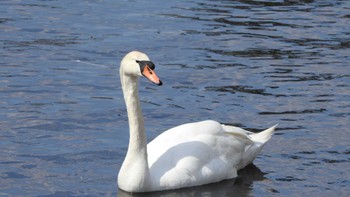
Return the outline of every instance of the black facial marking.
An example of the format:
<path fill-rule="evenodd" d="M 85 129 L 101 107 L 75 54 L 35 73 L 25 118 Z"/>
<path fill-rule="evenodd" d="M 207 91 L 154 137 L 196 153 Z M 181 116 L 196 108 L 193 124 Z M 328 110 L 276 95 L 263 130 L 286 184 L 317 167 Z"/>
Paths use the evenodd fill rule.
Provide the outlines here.
<path fill-rule="evenodd" d="M 149 61 L 148 64 L 149 68 L 153 70 L 155 69 L 155 64 L 154 66 L 153 62 Z"/>
<path fill-rule="evenodd" d="M 148 65 L 148 67 L 152 70 L 156 69 L 155 68 L 155 66 L 153 62 L 149 61 L 141 61 L 137 60 L 135 61 L 139 64 L 141 72 L 143 71 L 146 65 Z"/>

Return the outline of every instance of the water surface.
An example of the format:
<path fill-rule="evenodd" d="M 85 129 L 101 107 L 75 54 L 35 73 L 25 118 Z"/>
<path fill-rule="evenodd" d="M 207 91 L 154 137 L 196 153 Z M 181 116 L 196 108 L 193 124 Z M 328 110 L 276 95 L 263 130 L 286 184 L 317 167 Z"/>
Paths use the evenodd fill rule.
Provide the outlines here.
<path fill-rule="evenodd" d="M 140 93 L 149 141 L 170 127 L 187 122 L 211 119 L 257 131 L 279 123 L 276 134 L 251 166 L 241 171 L 237 179 L 207 186 L 168 192 L 149 194 L 153 196 L 322 196 L 348 196 L 350 192 L 349 172 L 350 80 L 349 58 L 350 40 L 350 2 L 345 0 L 245 1 L 183 1 L 165 2 L 95 0 L 77 1 L 5 0 L 0 3 L 0 196 L 130 196 L 117 189 L 116 177 L 127 149 L 128 137 L 127 119 L 120 86 L 118 66 L 121 59 L 128 51 L 136 49 L 146 52 L 157 65 L 157 73 L 165 84 L 161 87 L 154 86 L 146 80 L 141 80 Z"/>

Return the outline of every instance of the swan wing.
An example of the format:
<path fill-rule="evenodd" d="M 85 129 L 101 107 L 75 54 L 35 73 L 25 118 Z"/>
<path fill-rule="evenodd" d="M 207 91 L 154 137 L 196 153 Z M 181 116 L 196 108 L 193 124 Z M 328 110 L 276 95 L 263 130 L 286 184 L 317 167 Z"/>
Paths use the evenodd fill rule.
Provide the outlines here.
<path fill-rule="evenodd" d="M 171 189 L 206 184 L 236 177 L 237 175 L 237 167 L 240 167 L 244 153 L 249 147 L 255 144 L 249 135 L 251 133 L 237 127 L 231 127 L 223 125 L 215 121 L 209 120 L 205 121 L 185 124 L 175 127 L 164 132 L 148 144 L 148 162 L 150 169 L 152 184 L 155 190 L 162 189 Z"/>

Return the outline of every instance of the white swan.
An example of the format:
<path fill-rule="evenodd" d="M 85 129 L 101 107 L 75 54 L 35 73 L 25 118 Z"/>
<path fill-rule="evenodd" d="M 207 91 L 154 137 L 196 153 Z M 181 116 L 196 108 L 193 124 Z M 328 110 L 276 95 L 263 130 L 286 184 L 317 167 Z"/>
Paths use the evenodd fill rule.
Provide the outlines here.
<path fill-rule="evenodd" d="M 256 134 L 237 127 L 223 125 L 217 122 L 210 120 L 199 122 L 184 124 L 165 131 L 147 145 L 144 123 L 138 95 L 138 76 L 145 76 L 151 81 L 156 84 L 161 85 L 162 83 L 154 72 L 155 67 L 146 54 L 136 51 L 127 54 L 121 61 L 120 74 L 121 82 L 129 121 L 130 137 L 128 150 L 124 161 L 118 175 L 118 184 L 120 189 L 130 192 L 142 192 L 166 190 L 200 185 L 217 182 L 223 180 L 233 178 L 237 176 L 237 170 L 241 169 L 253 161 L 264 145 L 270 138 L 274 131 L 276 125 L 266 130 Z"/>

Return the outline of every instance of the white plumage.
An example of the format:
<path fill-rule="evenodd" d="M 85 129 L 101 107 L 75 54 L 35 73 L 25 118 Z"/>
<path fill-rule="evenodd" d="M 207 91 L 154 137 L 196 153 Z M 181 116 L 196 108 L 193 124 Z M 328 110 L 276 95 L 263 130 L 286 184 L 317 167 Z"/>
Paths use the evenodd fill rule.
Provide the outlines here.
<path fill-rule="evenodd" d="M 157 190 L 162 190 L 186 187 L 211 183 L 233 178 L 237 176 L 237 170 L 241 169 L 253 161 L 262 148 L 265 142 L 270 138 L 273 133 L 275 126 L 258 134 L 254 134 L 237 127 L 227 126 L 211 120 L 206 121 L 184 124 L 168 130 L 161 134 L 147 145 L 148 155 L 148 162 L 152 179 L 156 180 L 153 186 Z"/>
<path fill-rule="evenodd" d="M 170 129 L 162 133 L 147 145 L 144 126 L 141 109 L 138 97 L 138 76 L 145 76 L 156 84 L 161 85 L 161 82 L 154 72 L 154 68 L 147 71 L 143 68 L 150 61 L 147 55 L 140 52 L 134 51 L 126 55 L 123 59 L 121 63 L 120 73 L 124 96 L 128 112 L 129 125 L 130 129 L 130 138 L 128 151 L 118 176 L 118 184 L 121 189 L 130 192 L 141 192 L 167 190 L 200 185 L 217 182 L 223 180 L 233 178 L 237 176 L 237 170 L 241 169 L 253 161 L 264 145 L 271 137 L 277 125 L 259 133 L 253 133 L 237 127 L 223 125 L 215 121 L 209 120 L 199 122 L 184 124 Z M 151 76 L 146 72 L 150 72 Z"/>

